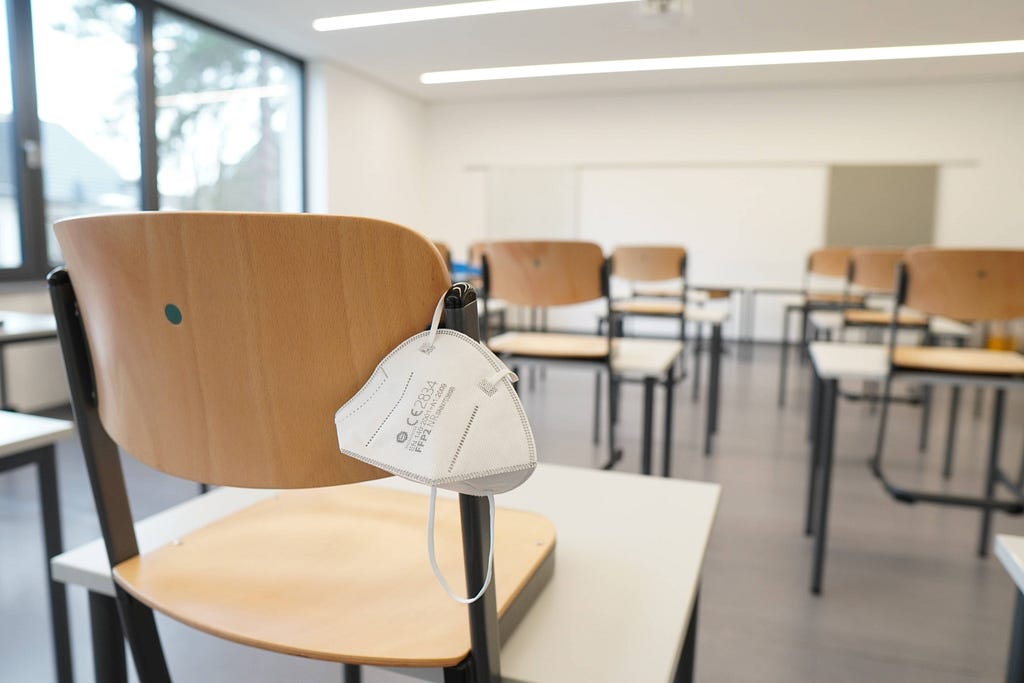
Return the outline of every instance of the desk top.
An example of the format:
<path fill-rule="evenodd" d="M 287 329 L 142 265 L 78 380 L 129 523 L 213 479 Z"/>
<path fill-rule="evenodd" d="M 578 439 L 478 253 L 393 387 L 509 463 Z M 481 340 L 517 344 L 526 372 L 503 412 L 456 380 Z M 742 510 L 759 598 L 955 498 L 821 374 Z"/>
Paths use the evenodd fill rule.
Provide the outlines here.
<path fill-rule="evenodd" d="M 57 441 L 70 436 L 75 432 L 73 422 L 5 411 L 0 411 L 0 458 L 16 454 L 55 443 Z"/>
<path fill-rule="evenodd" d="M 682 645 L 720 495 L 720 485 L 543 464 L 524 485 L 497 498 L 500 506 L 540 512 L 554 523 L 558 537 L 555 573 L 504 646 L 501 656 L 503 679 L 510 682 L 587 680 L 597 683 L 628 680 L 667 681 L 674 670 Z M 140 548 L 145 552 L 207 522 L 271 495 L 275 492 L 222 488 L 137 523 Z M 101 539 L 56 557 L 52 562 L 55 580 L 82 585 L 109 596 L 113 589 Z M 423 492 L 425 487 L 393 478 L 355 485 Z"/>
<path fill-rule="evenodd" d="M 1001 534 L 997 534 L 994 543 L 995 554 L 1019 590 L 1024 591 L 1024 537 Z"/>
<path fill-rule="evenodd" d="M 6 311 L 0 311 L 0 344 L 9 342 L 51 338 L 56 338 L 56 325 L 54 316 L 49 314 L 34 314 Z"/>
<path fill-rule="evenodd" d="M 934 316 L 928 319 L 928 325 L 930 333 L 938 337 L 961 338 L 966 338 L 971 335 L 972 329 L 969 325 L 947 318 L 939 316 Z M 843 326 L 844 311 L 834 310 L 816 310 L 809 313 L 809 321 L 816 329 L 836 331 Z M 877 313 L 877 309 L 848 309 L 845 313 L 848 314 L 852 313 L 855 320 L 865 313 Z M 876 326 L 884 328 L 888 326 L 888 322 Z"/>
<path fill-rule="evenodd" d="M 850 380 L 884 380 L 889 373 L 888 346 L 880 344 L 837 342 L 812 342 L 809 346 L 810 354 L 818 375 L 823 379 Z"/>

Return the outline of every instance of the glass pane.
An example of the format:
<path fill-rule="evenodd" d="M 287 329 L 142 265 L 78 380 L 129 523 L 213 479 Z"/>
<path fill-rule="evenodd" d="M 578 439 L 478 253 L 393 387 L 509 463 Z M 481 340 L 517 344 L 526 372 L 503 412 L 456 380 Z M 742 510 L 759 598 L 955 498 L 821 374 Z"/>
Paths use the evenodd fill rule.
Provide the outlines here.
<path fill-rule="evenodd" d="M 0 3 L 0 268 L 17 268 L 23 264 L 19 213 L 18 209 L 15 158 L 12 147 L 14 143 L 11 71 L 6 8 L 6 3 Z"/>
<path fill-rule="evenodd" d="M 73 215 L 137 210 L 140 206 L 140 151 L 137 78 L 137 49 L 132 38 L 137 17 L 133 4 L 111 0 L 35 0 L 32 5 L 38 99 L 40 123 L 49 258 L 54 264 L 62 260 L 51 227 L 54 221 Z"/>
<path fill-rule="evenodd" d="M 161 209 L 181 209 L 271 211 L 300 211 L 302 207 L 301 99 L 299 63 L 165 10 L 156 13 L 154 31 L 158 151 L 159 159 L 158 182 Z"/>

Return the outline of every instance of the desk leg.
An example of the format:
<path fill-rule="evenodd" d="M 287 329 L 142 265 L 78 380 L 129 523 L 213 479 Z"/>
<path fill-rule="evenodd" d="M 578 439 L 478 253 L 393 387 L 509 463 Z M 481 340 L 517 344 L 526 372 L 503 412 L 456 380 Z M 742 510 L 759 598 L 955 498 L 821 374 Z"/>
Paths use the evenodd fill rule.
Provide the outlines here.
<path fill-rule="evenodd" d="M 999 469 L 998 465 L 1005 398 L 1005 388 L 1001 387 L 995 390 L 992 429 L 990 439 L 990 450 L 986 476 L 985 499 L 993 499 L 995 495 L 995 489 L 999 474 Z M 979 537 L 978 555 L 985 558 L 988 553 L 991 522 L 993 510 L 989 508 L 982 510 L 982 516 Z"/>
<path fill-rule="evenodd" d="M 691 400 L 696 403 L 699 397 L 700 389 L 702 361 L 702 348 L 703 342 L 702 329 L 702 323 L 697 322 L 695 326 L 693 386 Z"/>
<path fill-rule="evenodd" d="M 809 341 L 808 337 L 809 329 L 809 305 L 805 302 L 801 309 L 801 315 L 800 320 L 801 332 L 799 354 L 800 364 L 805 365 L 809 356 Z"/>
<path fill-rule="evenodd" d="M 641 470 L 643 474 L 648 475 L 652 474 L 653 409 L 653 398 L 656 381 L 656 377 L 644 377 L 643 381 L 644 387 L 643 414 L 642 455 L 642 465 Z"/>
<path fill-rule="evenodd" d="M 778 406 L 782 408 L 785 404 L 786 388 L 786 382 L 788 366 L 789 346 L 789 324 L 790 314 L 793 309 L 786 307 L 783 314 L 783 323 L 781 347 Z"/>
<path fill-rule="evenodd" d="M 7 400 L 5 366 L 5 360 L 4 353 L 5 345 L 0 344 L 0 410 L 9 410 Z"/>
<path fill-rule="evenodd" d="M 834 445 L 834 432 L 838 381 L 834 379 L 823 380 L 821 389 L 822 401 L 822 422 L 819 428 L 818 439 L 819 443 L 817 496 L 815 528 L 815 542 L 811 586 L 811 592 L 816 595 L 820 595 L 823 578 L 827 536 L 827 527 Z"/>
<path fill-rule="evenodd" d="M 343 683 L 361 683 L 362 680 L 361 675 L 361 668 L 359 665 L 343 664 L 343 675 L 342 679 Z"/>
<path fill-rule="evenodd" d="M 1016 596 L 1009 655 L 1005 679 L 1007 683 L 1017 683 L 1024 680 L 1024 594 L 1018 589 Z"/>
<path fill-rule="evenodd" d="M 599 434 L 601 421 L 600 416 L 602 396 L 601 395 L 602 388 L 601 371 L 595 372 L 594 403 L 594 408 L 592 436 L 592 443 L 595 445 L 599 444 L 600 438 Z"/>
<path fill-rule="evenodd" d="M 808 407 L 807 439 L 809 443 L 813 444 L 816 437 L 816 433 L 820 400 L 818 381 L 816 372 L 812 371 L 811 382 L 810 401 Z"/>
<path fill-rule="evenodd" d="M 814 530 L 814 522 L 815 504 L 817 500 L 817 481 L 820 458 L 820 435 L 822 430 L 820 422 L 823 413 L 821 409 L 822 391 L 822 381 L 818 376 L 816 371 L 812 371 L 811 416 L 811 443 L 808 472 L 808 487 L 806 503 L 804 535 L 811 536 Z"/>
<path fill-rule="evenodd" d="M 669 366 L 665 382 L 665 404 L 664 427 L 663 460 L 662 477 L 670 477 L 673 448 L 673 423 L 674 419 L 673 406 L 675 383 L 675 364 L 674 362 Z"/>
<path fill-rule="evenodd" d="M 720 365 L 722 349 L 722 327 L 719 323 L 712 326 L 712 343 L 709 388 L 709 407 L 711 411 L 711 434 L 717 434 L 719 423 L 720 393 Z"/>
<path fill-rule="evenodd" d="M 90 591 L 88 595 L 92 636 L 95 678 L 97 682 L 112 683 L 127 683 L 127 673 L 123 633 L 118 614 L 116 600 L 112 597 Z"/>
<path fill-rule="evenodd" d="M 960 385 L 953 385 L 951 389 L 950 409 L 949 413 L 944 462 L 942 477 L 947 480 L 951 478 L 955 445 L 957 424 L 958 420 L 961 389 Z"/>
<path fill-rule="evenodd" d="M 755 310 L 756 295 L 754 291 L 750 290 L 747 294 L 747 310 L 748 324 L 747 329 L 748 359 L 752 359 L 754 354 L 755 336 L 755 331 L 756 309 Z"/>
<path fill-rule="evenodd" d="M 695 653 L 698 620 L 699 600 L 700 594 L 698 588 L 694 601 L 681 653 L 673 683 L 691 683 L 694 679 Z"/>
<path fill-rule="evenodd" d="M 54 581 L 49 560 L 62 553 L 62 538 L 56 466 L 56 449 L 51 445 L 33 451 L 38 470 L 40 496 L 43 519 L 47 573 L 50 589 L 50 600 L 52 627 L 54 642 L 57 678 L 60 683 L 72 683 L 72 665 L 65 584 Z"/>
<path fill-rule="evenodd" d="M 923 453 L 927 450 L 930 427 L 930 422 L 932 398 L 933 389 L 931 385 L 926 384 L 922 386 L 922 408 L 919 438 L 919 452 Z"/>

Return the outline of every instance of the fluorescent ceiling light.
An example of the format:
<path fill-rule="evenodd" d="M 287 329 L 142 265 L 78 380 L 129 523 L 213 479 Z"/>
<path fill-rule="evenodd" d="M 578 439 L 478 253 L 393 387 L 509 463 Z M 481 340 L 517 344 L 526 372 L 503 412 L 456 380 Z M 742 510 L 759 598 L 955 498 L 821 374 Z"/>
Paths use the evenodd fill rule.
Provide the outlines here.
<path fill-rule="evenodd" d="M 873 61 L 1024 53 L 1024 40 L 912 46 L 798 51 L 635 59 L 454 70 L 423 73 L 419 80 L 425 84 L 436 84 L 509 79 L 629 72 L 752 66 Z"/>
<path fill-rule="evenodd" d="M 318 31 L 328 31 L 451 18 L 534 10 L 634 2 L 639 0 L 480 0 L 472 2 L 467 2 L 355 14 L 321 18 L 313 21 L 313 28 Z"/>

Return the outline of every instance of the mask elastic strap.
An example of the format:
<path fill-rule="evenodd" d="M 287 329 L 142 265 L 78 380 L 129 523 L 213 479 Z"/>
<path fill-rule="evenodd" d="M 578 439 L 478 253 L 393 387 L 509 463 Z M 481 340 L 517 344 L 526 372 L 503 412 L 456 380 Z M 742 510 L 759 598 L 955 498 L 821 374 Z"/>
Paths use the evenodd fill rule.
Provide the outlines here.
<path fill-rule="evenodd" d="M 490 546 L 488 556 L 488 565 L 483 585 L 475 596 L 471 598 L 464 598 L 454 593 L 445 579 L 436 561 L 434 542 L 434 530 L 435 508 L 437 488 L 431 487 L 429 506 L 427 532 L 427 541 L 429 560 L 437 581 L 453 600 L 463 604 L 471 604 L 480 598 L 486 590 L 491 580 L 494 550 L 494 532 L 495 506 L 493 494 L 487 494 L 489 509 Z"/>
<path fill-rule="evenodd" d="M 432 350 L 437 333 L 442 312 L 444 307 L 445 295 L 442 295 L 437 304 L 431 322 L 430 333 L 426 341 L 420 347 L 420 351 L 428 352 Z"/>

